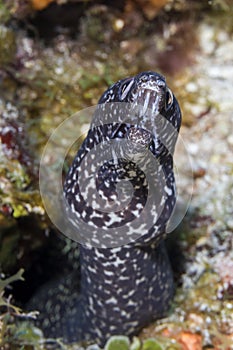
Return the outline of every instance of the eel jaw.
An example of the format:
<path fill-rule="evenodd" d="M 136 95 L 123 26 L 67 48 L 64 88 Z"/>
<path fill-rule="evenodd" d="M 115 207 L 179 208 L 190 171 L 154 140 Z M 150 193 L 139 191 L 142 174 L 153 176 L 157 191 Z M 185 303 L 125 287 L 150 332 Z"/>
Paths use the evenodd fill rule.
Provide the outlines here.
<path fill-rule="evenodd" d="M 160 113 L 163 95 L 162 97 L 157 91 L 150 88 L 145 88 L 147 89 L 141 89 L 137 92 L 137 96 L 135 100 L 137 106 L 140 106 L 140 111 L 142 116 L 146 115 L 147 114 L 156 115 Z"/>
<path fill-rule="evenodd" d="M 157 115 L 165 111 L 166 107 L 166 98 L 168 89 L 164 80 L 160 79 L 156 79 L 150 78 L 148 81 L 140 80 L 131 91 L 131 101 L 135 106 L 139 106 L 140 110 L 140 114 L 142 117 L 147 114 L 152 117 Z"/>

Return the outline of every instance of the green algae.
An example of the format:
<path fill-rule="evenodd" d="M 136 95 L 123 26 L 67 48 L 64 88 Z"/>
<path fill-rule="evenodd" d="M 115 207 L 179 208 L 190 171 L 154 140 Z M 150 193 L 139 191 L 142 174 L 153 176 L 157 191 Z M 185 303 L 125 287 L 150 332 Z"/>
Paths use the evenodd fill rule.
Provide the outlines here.
<path fill-rule="evenodd" d="M 1 196 L 1 202 L 0 202 L 2 206 L 9 205 L 13 218 L 17 218 L 22 216 L 26 216 L 32 213 L 40 215 L 44 215 L 44 211 L 41 200 L 39 192 L 40 191 L 30 188 L 31 180 L 29 176 L 25 171 L 25 168 L 20 165 L 19 162 L 13 161 L 9 161 L 2 157 L 2 161 L 0 172 L 0 176 L 3 185 L 0 192 Z"/>
<path fill-rule="evenodd" d="M 46 347 L 43 347 L 43 335 L 41 331 L 37 328 L 33 326 L 25 319 L 29 319 L 35 316 L 36 313 L 23 313 L 21 309 L 13 304 L 10 299 L 11 298 L 5 296 L 5 289 L 10 285 L 15 282 L 20 281 L 24 281 L 23 274 L 25 270 L 21 269 L 16 273 L 9 277 L 4 279 L 0 278 L 0 308 L 1 312 L 0 317 L 0 343 L 1 349 L 6 349 L 19 350 L 23 349 L 40 350 L 46 349 Z"/>
<path fill-rule="evenodd" d="M 15 58 L 16 50 L 16 42 L 15 33 L 10 29 L 5 26 L 1 25 L 0 26 L 0 67 L 1 67 L 12 62 Z"/>
<path fill-rule="evenodd" d="M 7 23 L 11 17 L 11 16 L 10 8 L 9 3 L 7 7 L 7 3 L 2 0 L 0 2 L 0 22 L 3 24 Z"/>
<path fill-rule="evenodd" d="M 130 350 L 130 342 L 128 337 L 122 336 L 114 336 L 109 339 L 104 348 L 104 350 Z"/>

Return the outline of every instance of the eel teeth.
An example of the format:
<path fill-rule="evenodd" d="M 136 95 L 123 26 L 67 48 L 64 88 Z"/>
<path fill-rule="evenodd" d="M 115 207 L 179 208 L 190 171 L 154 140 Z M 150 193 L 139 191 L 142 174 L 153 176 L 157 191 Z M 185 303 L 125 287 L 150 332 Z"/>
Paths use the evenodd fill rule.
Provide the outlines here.
<path fill-rule="evenodd" d="M 145 114 L 148 108 L 149 103 L 151 94 L 152 93 L 148 90 L 146 93 L 146 94 L 143 107 L 142 112 L 143 116 Z"/>
<path fill-rule="evenodd" d="M 159 101 L 159 96 L 155 90 L 151 89 L 146 89 L 144 90 L 139 92 L 139 97 L 144 96 L 144 100 L 142 104 L 141 102 L 142 108 L 141 112 L 143 117 L 147 112 L 148 113 L 153 115 L 156 111 L 157 114 L 158 110 L 159 106 L 158 107 Z"/>
<path fill-rule="evenodd" d="M 157 94 L 154 102 L 152 105 L 152 113 L 153 115 L 156 111 L 156 115 L 158 112 L 158 107 L 159 101 L 159 97 Z"/>

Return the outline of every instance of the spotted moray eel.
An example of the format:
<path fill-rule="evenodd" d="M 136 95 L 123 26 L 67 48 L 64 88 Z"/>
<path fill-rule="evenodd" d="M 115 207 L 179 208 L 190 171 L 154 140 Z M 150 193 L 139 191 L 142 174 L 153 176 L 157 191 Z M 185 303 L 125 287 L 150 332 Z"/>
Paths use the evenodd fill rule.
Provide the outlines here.
<path fill-rule="evenodd" d="M 63 337 L 67 342 L 80 340 L 97 342 L 102 345 L 112 335 L 121 334 L 130 336 L 136 334 L 143 327 L 153 320 L 161 317 L 166 313 L 174 291 L 173 276 L 164 243 L 166 235 L 166 226 L 176 203 L 175 184 L 173 169 L 173 153 L 181 122 L 181 113 L 177 100 L 167 85 L 164 77 L 157 73 L 149 71 L 119 81 L 106 90 L 100 99 L 89 131 L 68 172 L 64 185 L 64 193 L 73 221 L 82 221 L 91 226 L 92 237 L 87 245 L 80 245 L 80 256 L 81 276 L 79 285 L 76 272 L 60 281 L 56 288 L 47 288 L 44 294 L 46 301 L 41 303 L 43 326 L 46 335 Z M 87 204 L 76 179 L 80 176 L 86 177 L 86 168 L 80 169 L 90 150 L 97 149 L 105 158 L 106 143 L 114 140 L 113 150 L 106 154 L 106 161 L 100 167 L 94 166 L 95 159 L 94 155 L 85 166 L 94 168 L 96 175 L 95 186 L 105 204 L 117 205 L 118 197 L 116 184 L 119 179 L 128 179 L 133 189 L 133 197 L 130 203 L 126 202 L 125 207 L 113 211 L 102 211 Z M 151 213 L 142 210 L 150 196 L 159 195 L 158 205 L 151 207 Z M 145 174 L 148 168 L 156 184 L 156 192 L 149 193 L 147 178 Z M 126 227 L 122 243 L 118 236 L 111 241 L 111 234 L 122 226 Z M 157 162 L 155 169 L 147 155 L 148 150 Z M 124 200 L 125 190 L 123 189 L 120 200 Z M 160 183 L 161 170 L 165 180 Z M 87 192 L 93 188 L 86 184 Z M 131 225 L 139 216 L 137 224 Z M 109 236 L 110 241 L 101 239 Z M 152 220 L 153 224 L 147 225 Z M 123 103 L 127 104 L 122 108 Z M 80 233 L 85 236 L 85 232 Z"/>

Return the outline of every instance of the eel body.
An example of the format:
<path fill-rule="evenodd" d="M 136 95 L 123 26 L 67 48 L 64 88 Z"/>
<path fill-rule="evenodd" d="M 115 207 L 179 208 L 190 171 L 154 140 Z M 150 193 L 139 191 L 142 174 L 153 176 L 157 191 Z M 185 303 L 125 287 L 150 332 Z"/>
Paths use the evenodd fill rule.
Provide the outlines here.
<path fill-rule="evenodd" d="M 102 345 L 112 335 L 121 334 L 130 336 L 135 334 L 144 326 L 153 320 L 162 317 L 166 312 L 173 295 L 174 288 L 172 272 L 164 244 L 167 223 L 175 206 L 176 199 L 173 169 L 173 153 L 181 122 L 181 112 L 175 96 L 167 86 L 165 79 L 162 75 L 151 71 L 138 74 L 134 77 L 121 80 L 110 87 L 102 96 L 96 109 L 90 129 L 69 170 L 64 185 L 64 195 L 67 205 L 66 209 L 73 223 L 77 223 L 79 231 L 80 251 L 81 276 L 79 285 L 76 273 L 66 278 L 55 288 L 46 290 L 47 300 L 44 304 L 47 316 L 43 326 L 47 335 L 63 337 L 67 342 L 80 340 L 97 342 Z M 88 197 L 92 198 L 91 202 L 86 201 Z M 97 164 L 94 161 L 99 157 Z"/>

